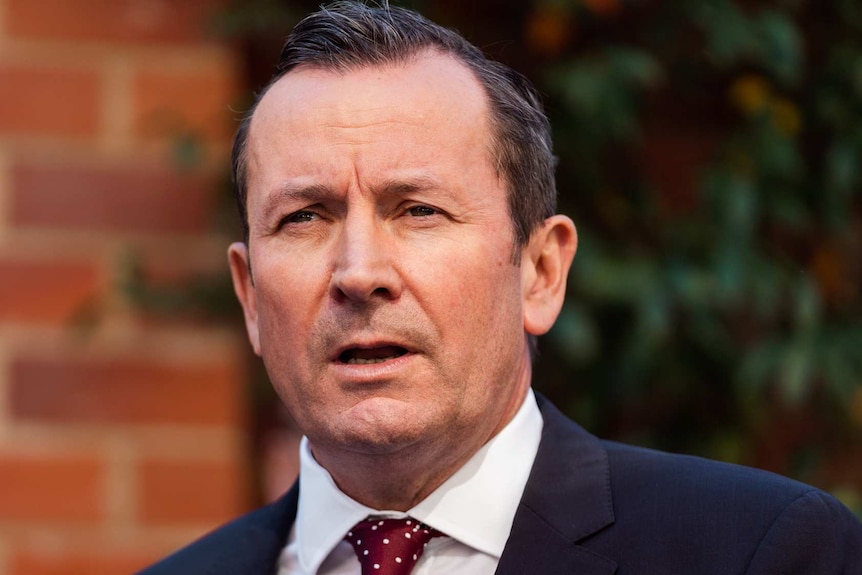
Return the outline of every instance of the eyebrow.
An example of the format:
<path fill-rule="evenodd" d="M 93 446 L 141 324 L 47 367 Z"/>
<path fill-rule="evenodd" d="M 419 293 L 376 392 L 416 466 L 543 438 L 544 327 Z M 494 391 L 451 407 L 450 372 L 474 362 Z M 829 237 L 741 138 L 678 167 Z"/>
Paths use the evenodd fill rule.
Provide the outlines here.
<path fill-rule="evenodd" d="M 411 178 L 386 180 L 380 185 L 372 189 L 372 193 L 383 195 L 403 195 L 418 191 L 423 191 L 433 189 L 442 189 L 442 187 L 436 178 L 429 176 L 420 176 Z"/>
<path fill-rule="evenodd" d="M 268 221 L 272 216 L 274 212 L 277 212 L 285 200 L 311 202 L 316 202 L 323 198 L 335 195 L 335 190 L 328 186 L 316 184 L 308 185 L 295 185 L 290 183 L 286 183 L 271 191 L 266 197 L 263 209 L 262 216 L 263 221 Z"/>

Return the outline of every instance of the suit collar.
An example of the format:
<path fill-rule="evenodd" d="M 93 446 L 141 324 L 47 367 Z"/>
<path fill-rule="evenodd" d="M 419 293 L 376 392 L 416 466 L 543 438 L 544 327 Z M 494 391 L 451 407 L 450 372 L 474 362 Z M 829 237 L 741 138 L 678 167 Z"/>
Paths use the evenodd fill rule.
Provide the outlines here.
<path fill-rule="evenodd" d="M 208 569 L 202 572 L 208 575 L 260 575 L 274 573 L 278 562 L 278 558 L 286 542 L 297 511 L 299 487 L 297 481 L 287 493 L 278 500 L 260 509 L 244 520 L 237 522 L 229 540 L 215 553 Z"/>
<path fill-rule="evenodd" d="M 600 442 L 562 414 L 546 398 L 536 395 L 545 422 L 538 453 L 532 471 L 517 512 L 510 537 L 499 564 L 497 575 L 510 575 L 532 573 L 554 574 L 576 572 L 583 575 L 609 575 L 617 569 L 614 561 L 579 546 L 578 542 L 612 524 L 614 516 L 607 454 Z"/>

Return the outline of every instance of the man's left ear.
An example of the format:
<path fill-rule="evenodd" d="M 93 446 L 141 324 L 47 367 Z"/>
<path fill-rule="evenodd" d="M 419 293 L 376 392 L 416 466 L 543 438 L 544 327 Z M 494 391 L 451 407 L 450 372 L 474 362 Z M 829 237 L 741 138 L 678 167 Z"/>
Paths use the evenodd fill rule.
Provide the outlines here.
<path fill-rule="evenodd" d="M 542 335 L 552 327 L 561 309 L 565 297 L 567 277 L 577 246 L 577 232 L 571 219 L 566 216 L 558 214 L 547 218 L 541 227 L 534 231 L 527 246 L 523 249 L 521 263 L 524 330 L 533 335 Z"/>

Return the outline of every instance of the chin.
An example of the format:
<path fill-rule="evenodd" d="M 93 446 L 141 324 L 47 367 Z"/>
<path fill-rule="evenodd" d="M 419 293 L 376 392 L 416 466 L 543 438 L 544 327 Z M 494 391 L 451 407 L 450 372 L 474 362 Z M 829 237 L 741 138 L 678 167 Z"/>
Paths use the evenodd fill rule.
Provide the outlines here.
<path fill-rule="evenodd" d="M 445 418 L 431 406 L 418 400 L 414 401 L 377 396 L 355 402 L 343 410 L 323 410 L 305 414 L 313 417 L 296 418 L 301 431 L 308 436 L 312 444 L 331 453 L 346 452 L 367 455 L 393 455 L 404 449 L 415 449 L 416 445 L 442 439 L 448 426 L 439 423 Z"/>
<path fill-rule="evenodd" d="M 415 430 L 410 430 L 402 428 L 370 428 L 362 426 L 353 426 L 333 432 L 328 432 L 309 438 L 313 446 L 317 446 L 329 452 L 351 453 L 363 456 L 391 456 L 399 453 L 406 449 L 415 450 L 415 444 L 423 439 L 423 435 Z"/>

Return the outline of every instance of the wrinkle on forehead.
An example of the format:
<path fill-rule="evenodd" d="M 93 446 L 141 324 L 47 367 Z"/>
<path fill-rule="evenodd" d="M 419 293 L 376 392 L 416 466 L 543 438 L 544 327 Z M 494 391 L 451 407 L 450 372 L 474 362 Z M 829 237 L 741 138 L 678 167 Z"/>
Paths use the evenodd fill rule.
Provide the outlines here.
<path fill-rule="evenodd" d="M 352 126 L 344 123 L 327 123 L 322 127 L 333 129 L 358 130 L 365 128 L 371 128 L 379 126 L 400 125 L 409 126 L 422 124 L 418 121 L 398 120 L 393 120 L 381 120 L 363 123 L 355 122 Z"/>

